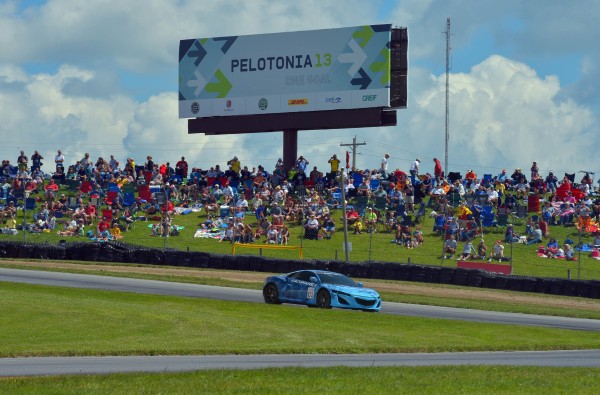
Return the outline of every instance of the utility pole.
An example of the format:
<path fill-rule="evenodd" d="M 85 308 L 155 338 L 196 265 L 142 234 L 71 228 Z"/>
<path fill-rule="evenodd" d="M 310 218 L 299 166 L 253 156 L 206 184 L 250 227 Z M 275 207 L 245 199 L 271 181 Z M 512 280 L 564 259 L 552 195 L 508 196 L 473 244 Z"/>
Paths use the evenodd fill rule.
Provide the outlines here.
<path fill-rule="evenodd" d="M 447 178 L 448 172 L 448 154 L 449 132 L 449 81 L 450 59 L 450 50 L 451 52 L 450 39 L 451 34 L 450 31 L 450 19 L 448 16 L 447 21 L 447 27 L 445 32 L 446 38 L 446 71 L 445 75 L 446 79 L 445 92 L 445 153 L 445 168 L 444 170 Z"/>
<path fill-rule="evenodd" d="M 356 141 L 356 136 L 354 136 L 353 141 L 350 145 L 350 143 L 345 144 L 341 142 L 340 146 L 347 146 L 351 147 L 352 153 L 352 170 L 356 170 L 356 147 L 362 145 L 366 145 L 366 142 L 358 143 Z"/>

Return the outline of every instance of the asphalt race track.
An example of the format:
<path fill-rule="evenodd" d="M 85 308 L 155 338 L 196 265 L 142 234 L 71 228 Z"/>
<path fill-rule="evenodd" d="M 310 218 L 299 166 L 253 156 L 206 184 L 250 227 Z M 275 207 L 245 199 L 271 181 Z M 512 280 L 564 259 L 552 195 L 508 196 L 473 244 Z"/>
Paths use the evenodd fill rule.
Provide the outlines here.
<path fill-rule="evenodd" d="M 542 366 L 567 367 L 600 367 L 600 350 L 583 351 L 513 352 L 424 353 L 404 354 L 349 354 L 255 355 L 184 356 L 145 356 L 123 357 L 46 357 L 0 358 L 0 376 L 26 376 L 80 374 L 104 374 L 130 372 L 174 372 L 216 369 L 254 369 L 274 367 L 330 367 L 337 366 L 360 367 L 387 366 L 479 365 Z"/>
<path fill-rule="evenodd" d="M 0 376 L 112 373 L 117 372 L 135 372 L 188 371 L 203 369 L 249 369 L 292 366 L 310 367 L 325 366 L 410 366 L 433 365 L 488 365 L 571 366 L 600 367 L 600 350 L 585 350 L 579 351 L 507 352 L 434 353 L 338 355 L 284 355 L 176 356 L 94 357 L 50 357 L 0 358 Z M 0 282 L 10 282 L 69 287 L 168 295 L 263 303 L 261 291 L 160 281 L 81 274 L 0 268 Z M 485 311 L 387 302 L 383 304 L 381 313 L 457 320 L 516 325 L 540 326 L 573 330 L 600 331 L 600 320 L 583 319 Z"/>

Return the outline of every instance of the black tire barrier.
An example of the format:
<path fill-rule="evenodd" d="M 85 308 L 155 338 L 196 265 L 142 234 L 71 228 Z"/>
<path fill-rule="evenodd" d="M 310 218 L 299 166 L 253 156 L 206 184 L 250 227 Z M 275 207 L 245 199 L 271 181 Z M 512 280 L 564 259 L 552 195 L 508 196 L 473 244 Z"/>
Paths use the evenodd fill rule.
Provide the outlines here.
<path fill-rule="evenodd" d="M 416 265 L 410 268 L 410 281 L 417 282 L 426 282 L 427 273 L 425 272 L 430 271 L 419 265 Z"/>
<path fill-rule="evenodd" d="M 383 278 L 386 271 L 385 268 L 385 263 L 379 262 L 372 262 L 368 264 L 370 268 L 370 274 L 369 278 Z"/>
<path fill-rule="evenodd" d="M 384 270 L 383 276 L 387 279 L 395 279 L 395 278 L 397 274 L 397 267 L 396 265 L 392 263 L 388 263 L 385 267 L 385 272 Z M 341 273 L 348 275 L 350 277 L 355 277 L 345 272 Z M 345 268 L 346 265 L 342 266 Z"/>
<path fill-rule="evenodd" d="M 480 288 L 482 288 L 495 289 L 496 273 L 491 273 L 487 272 L 485 276 L 483 276 L 481 281 Z"/>
<path fill-rule="evenodd" d="M 23 258 L 27 259 L 34 258 L 35 250 L 34 246 L 27 244 L 23 244 L 19 250 L 18 253 L 18 258 Z"/>
<path fill-rule="evenodd" d="M 119 241 L 100 243 L 78 242 L 68 243 L 64 240 L 57 245 L 31 243 L 15 241 L 0 241 L 0 257 L 16 259 L 41 259 L 115 262 L 156 265 L 265 272 L 286 273 L 303 269 L 308 270 L 315 269 L 336 271 L 354 278 L 395 280 L 458 285 L 485 288 L 503 289 L 522 292 L 530 292 L 600 299 L 600 281 L 594 280 L 581 281 L 550 278 L 540 278 L 504 275 L 477 270 L 436 266 L 406 264 L 385 262 L 349 263 L 341 261 L 289 260 L 248 255 L 221 255 L 202 252 L 189 252 L 172 249 L 152 249 L 132 245 Z"/>
<path fill-rule="evenodd" d="M 59 246 L 49 245 L 48 254 L 47 258 L 53 260 L 64 260 L 66 257 L 66 248 L 63 244 L 63 246 Z"/>
<path fill-rule="evenodd" d="M 477 270 L 470 270 L 467 277 L 467 285 L 471 287 L 475 287 L 479 288 L 481 285 L 483 281 L 484 275 L 485 277 L 485 272 Z"/>
<path fill-rule="evenodd" d="M 401 281 L 411 281 L 411 278 L 412 274 L 409 265 L 401 264 L 397 266 L 396 271 L 395 279 Z"/>
<path fill-rule="evenodd" d="M 440 283 L 441 274 L 442 272 L 442 268 L 438 266 L 433 266 L 435 267 L 429 267 L 424 270 L 425 273 L 424 282 L 431 283 L 436 283 L 434 284 Z"/>
<path fill-rule="evenodd" d="M 507 289 L 508 287 L 508 278 L 505 276 L 501 275 L 497 275 L 495 278 L 494 287 L 496 289 Z"/>
<path fill-rule="evenodd" d="M 468 285 L 468 279 L 469 271 L 470 270 L 466 269 L 457 268 L 455 271 L 454 278 L 453 276 L 452 283 L 453 285 L 466 286 Z"/>
<path fill-rule="evenodd" d="M 364 264 L 359 263 L 355 264 L 356 270 L 356 277 L 363 278 L 372 278 L 368 264 Z"/>
<path fill-rule="evenodd" d="M 445 284 L 449 284 L 452 280 L 454 276 L 455 269 L 453 268 L 444 267 L 440 267 L 439 283 Z"/>
<path fill-rule="evenodd" d="M 590 292 L 589 297 L 592 298 L 596 299 L 600 299 L 600 281 L 591 281 L 589 282 L 590 288 Z"/>

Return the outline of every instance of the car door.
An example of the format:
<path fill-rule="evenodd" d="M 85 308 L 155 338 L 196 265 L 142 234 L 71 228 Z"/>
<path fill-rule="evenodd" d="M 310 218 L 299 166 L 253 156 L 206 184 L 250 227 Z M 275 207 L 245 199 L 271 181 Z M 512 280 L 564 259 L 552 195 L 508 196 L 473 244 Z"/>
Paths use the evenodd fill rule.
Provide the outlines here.
<path fill-rule="evenodd" d="M 309 296 L 314 293 L 314 284 L 310 280 L 311 276 L 315 276 L 314 272 L 306 271 L 301 271 L 290 275 L 287 279 L 288 283 L 285 292 L 284 297 L 291 302 L 296 303 L 301 303 L 305 304 Z"/>

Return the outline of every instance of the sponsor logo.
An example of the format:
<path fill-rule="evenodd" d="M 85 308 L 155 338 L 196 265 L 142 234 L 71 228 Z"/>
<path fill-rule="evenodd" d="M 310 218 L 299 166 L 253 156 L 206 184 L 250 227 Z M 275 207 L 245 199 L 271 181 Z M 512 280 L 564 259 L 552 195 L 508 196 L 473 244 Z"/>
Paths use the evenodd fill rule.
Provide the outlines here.
<path fill-rule="evenodd" d="M 200 109 L 200 105 L 196 102 L 193 102 L 191 105 L 191 111 L 193 114 L 197 114 L 198 113 Z"/>
<path fill-rule="evenodd" d="M 325 102 L 328 103 L 334 104 L 338 104 L 342 102 L 342 98 L 340 97 L 327 97 L 326 99 L 325 97 Z"/>
<path fill-rule="evenodd" d="M 303 98 L 301 99 L 289 99 L 288 102 L 288 106 L 301 105 L 306 105 L 308 104 L 308 100 L 307 98 Z"/>
<path fill-rule="evenodd" d="M 234 110 L 232 100 L 229 99 L 225 101 L 225 107 L 223 111 L 226 112 L 236 111 Z"/>
<path fill-rule="evenodd" d="M 375 101 L 377 99 L 377 95 L 363 95 L 362 100 L 365 101 Z"/>
<path fill-rule="evenodd" d="M 258 108 L 263 111 L 267 109 L 268 105 L 268 100 L 265 98 L 261 98 L 258 102 Z"/>

